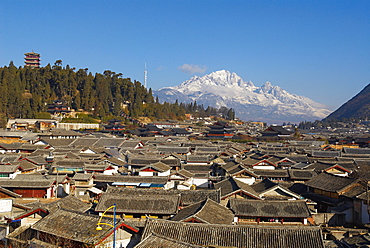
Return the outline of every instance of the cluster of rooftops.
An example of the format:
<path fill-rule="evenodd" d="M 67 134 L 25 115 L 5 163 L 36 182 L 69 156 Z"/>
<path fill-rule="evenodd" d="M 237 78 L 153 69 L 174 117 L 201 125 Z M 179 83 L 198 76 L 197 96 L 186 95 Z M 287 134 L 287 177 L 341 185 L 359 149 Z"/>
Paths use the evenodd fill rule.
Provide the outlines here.
<path fill-rule="evenodd" d="M 339 150 L 328 147 L 324 141 L 313 141 L 286 140 L 282 142 L 258 142 L 238 143 L 221 140 L 191 140 L 186 136 L 119 138 L 105 134 L 83 134 L 72 131 L 55 130 L 54 132 L 37 134 L 33 133 L 0 132 L 0 226 L 4 231 L 3 240 L 5 245 L 33 247 L 109 247 L 115 241 L 118 247 L 324 247 L 359 247 L 370 244 L 367 226 L 370 218 L 366 208 L 369 204 L 368 181 L 370 177 L 370 149 L 345 147 Z M 102 231 L 96 231 L 97 224 L 103 220 L 107 225 L 102 225 Z"/>

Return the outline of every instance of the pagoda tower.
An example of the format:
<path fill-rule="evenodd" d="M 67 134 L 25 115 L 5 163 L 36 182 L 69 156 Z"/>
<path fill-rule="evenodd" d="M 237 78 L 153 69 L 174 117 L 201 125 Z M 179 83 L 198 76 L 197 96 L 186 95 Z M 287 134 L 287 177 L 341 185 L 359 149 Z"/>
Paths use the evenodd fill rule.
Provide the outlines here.
<path fill-rule="evenodd" d="M 27 53 L 23 54 L 25 55 L 25 66 L 29 66 L 33 68 L 39 68 L 40 66 L 40 54 L 36 53 L 32 51 L 32 52 Z"/>

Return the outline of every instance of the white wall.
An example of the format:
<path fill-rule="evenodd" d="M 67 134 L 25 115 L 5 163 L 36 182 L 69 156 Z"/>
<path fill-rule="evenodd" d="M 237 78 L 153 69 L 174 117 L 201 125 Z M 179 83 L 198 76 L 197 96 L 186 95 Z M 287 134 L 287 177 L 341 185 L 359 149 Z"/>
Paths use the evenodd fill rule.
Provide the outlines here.
<path fill-rule="evenodd" d="M 100 127 L 100 125 L 99 124 L 95 124 L 79 123 L 58 123 L 57 126 L 57 128 L 62 129 L 71 130 L 88 129 L 99 129 Z"/>
<path fill-rule="evenodd" d="M 258 166 L 254 166 L 253 169 L 257 169 L 270 170 L 275 170 L 275 166 L 269 165 L 256 165 Z"/>
<path fill-rule="evenodd" d="M 170 174 L 170 170 L 160 173 L 158 173 L 158 176 L 169 176 Z"/>
<path fill-rule="evenodd" d="M 253 177 L 247 178 L 237 177 L 233 177 L 233 178 L 238 180 L 249 185 L 251 185 L 257 180 Z"/>
<path fill-rule="evenodd" d="M 139 176 L 153 176 L 153 172 L 144 171 L 140 171 L 139 174 Z"/>
<path fill-rule="evenodd" d="M 206 177 L 205 179 L 199 178 L 195 178 L 194 177 L 193 182 L 197 187 L 201 187 L 205 188 L 203 187 L 208 187 L 208 180 Z"/>

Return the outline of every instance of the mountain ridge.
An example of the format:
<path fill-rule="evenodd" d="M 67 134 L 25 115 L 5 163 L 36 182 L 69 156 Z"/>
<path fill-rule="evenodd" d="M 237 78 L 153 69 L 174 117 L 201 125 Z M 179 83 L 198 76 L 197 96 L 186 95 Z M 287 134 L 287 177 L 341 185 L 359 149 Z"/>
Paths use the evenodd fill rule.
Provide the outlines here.
<path fill-rule="evenodd" d="M 304 120 L 315 120 L 324 118 L 332 111 L 325 109 L 325 105 L 315 102 L 307 97 L 295 95 L 288 92 L 278 86 L 274 86 L 268 81 L 260 87 L 255 86 L 251 81 L 245 81 L 235 73 L 225 70 L 219 70 L 203 76 L 194 76 L 177 86 L 161 88 L 152 94 L 159 97 L 160 101 L 175 102 L 176 100 L 187 103 L 197 101 L 197 103 L 205 106 L 234 108 L 237 117 L 246 120 L 259 120 L 269 122 L 298 122 Z"/>
<path fill-rule="evenodd" d="M 339 120 L 345 118 L 366 118 L 370 117 L 370 82 L 368 85 L 364 87 L 361 91 L 349 100 L 342 105 L 328 116 L 324 119 L 337 119 Z"/>

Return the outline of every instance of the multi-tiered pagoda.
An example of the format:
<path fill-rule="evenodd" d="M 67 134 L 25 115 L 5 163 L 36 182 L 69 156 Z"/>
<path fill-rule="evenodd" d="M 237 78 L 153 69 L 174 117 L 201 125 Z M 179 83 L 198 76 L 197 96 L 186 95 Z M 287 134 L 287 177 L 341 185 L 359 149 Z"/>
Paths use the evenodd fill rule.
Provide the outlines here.
<path fill-rule="evenodd" d="M 219 121 L 210 126 L 208 126 L 209 129 L 207 133 L 206 132 L 206 137 L 210 139 L 230 139 L 234 136 L 235 132 L 235 128 L 227 123 L 223 121 Z"/>
<path fill-rule="evenodd" d="M 25 53 L 25 66 L 29 66 L 33 68 L 39 68 L 40 66 L 40 54 L 33 52 L 28 52 L 30 53 Z"/>

